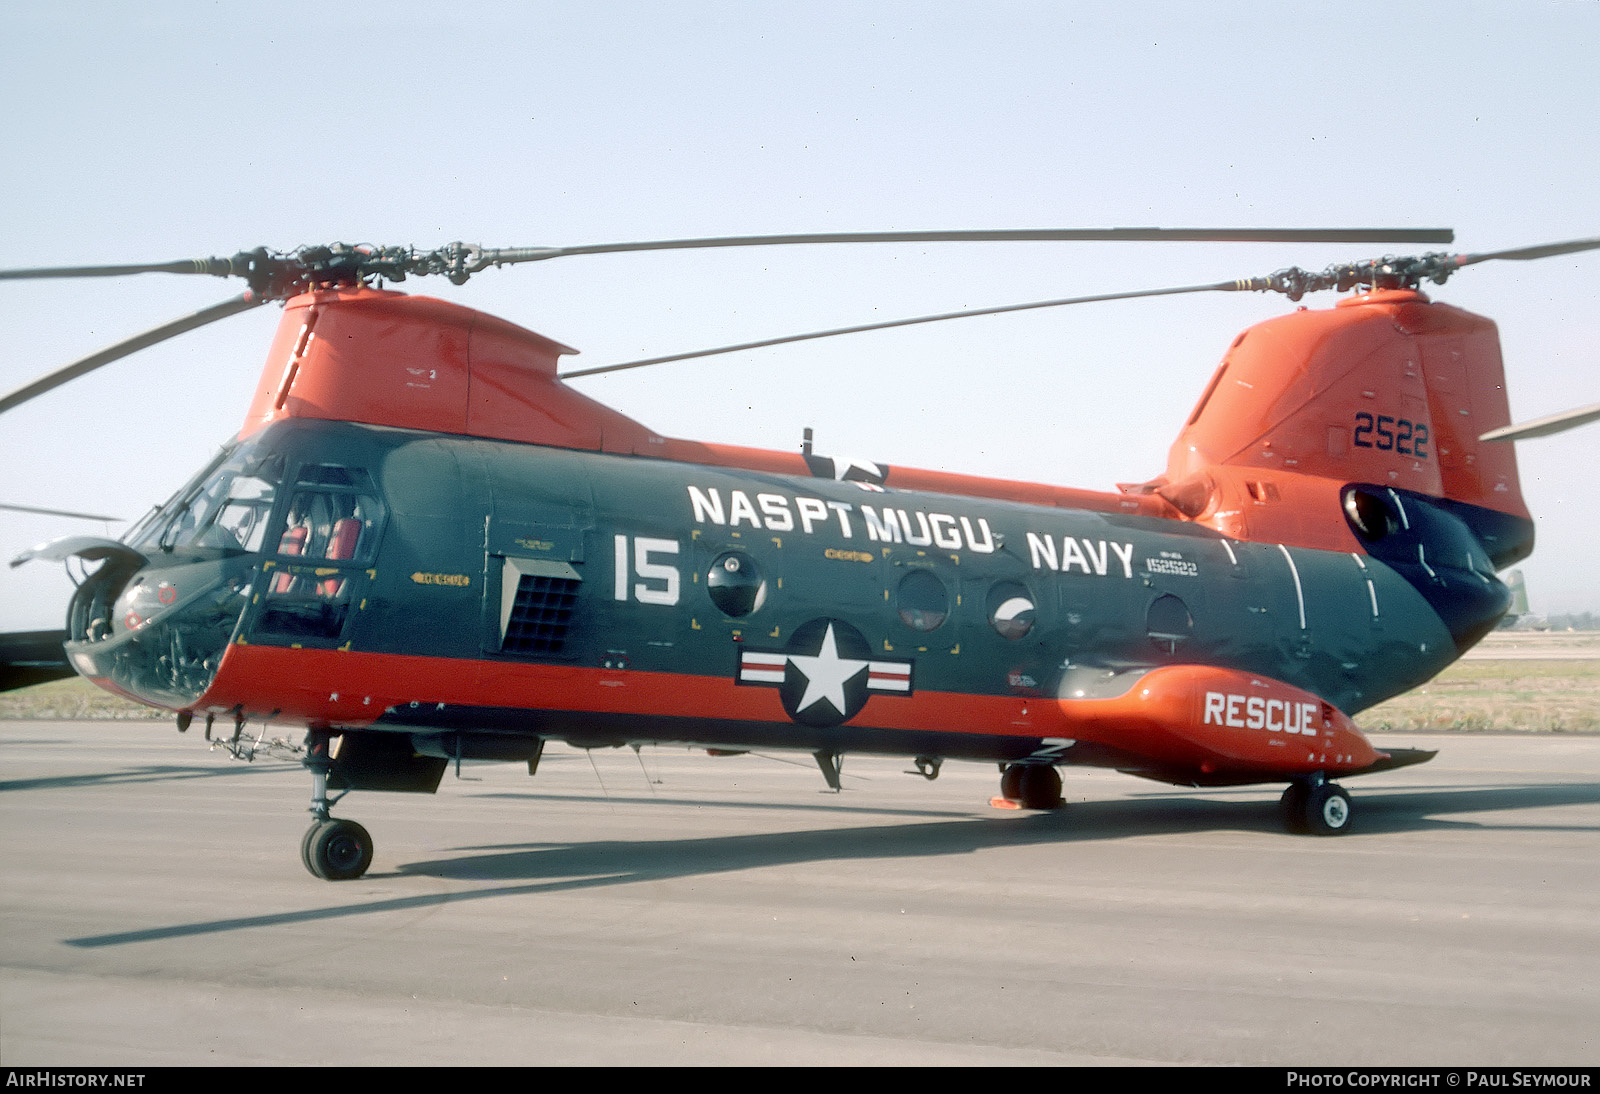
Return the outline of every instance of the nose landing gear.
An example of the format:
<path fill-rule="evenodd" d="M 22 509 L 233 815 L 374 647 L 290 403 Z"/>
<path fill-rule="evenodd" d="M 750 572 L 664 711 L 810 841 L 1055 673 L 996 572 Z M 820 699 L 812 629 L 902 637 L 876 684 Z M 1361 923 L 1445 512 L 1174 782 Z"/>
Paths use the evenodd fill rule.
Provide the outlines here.
<path fill-rule="evenodd" d="M 348 880 L 361 877 L 372 863 L 373 844 L 369 833 L 355 821 L 331 818 L 331 806 L 342 798 L 343 793 L 330 800 L 327 795 L 328 775 L 332 767 L 330 748 L 332 734 L 325 730 L 312 730 L 308 732 L 304 764 L 310 770 L 313 780 L 311 810 L 315 820 L 302 839 L 301 850 L 302 862 L 313 876 L 328 880 Z"/>

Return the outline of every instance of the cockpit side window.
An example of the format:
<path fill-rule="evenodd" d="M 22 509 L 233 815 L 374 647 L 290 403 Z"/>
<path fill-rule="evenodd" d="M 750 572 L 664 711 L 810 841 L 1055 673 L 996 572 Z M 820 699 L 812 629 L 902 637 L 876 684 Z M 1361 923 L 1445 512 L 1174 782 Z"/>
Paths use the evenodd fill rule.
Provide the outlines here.
<path fill-rule="evenodd" d="M 237 547 L 249 552 L 260 551 L 273 502 L 274 484 L 258 478 L 241 475 L 228 484 L 226 495 L 214 508 L 212 518 L 199 532 L 196 539 L 200 545 L 230 548 Z"/>
<path fill-rule="evenodd" d="M 349 621 L 365 601 L 358 589 L 368 580 L 363 568 L 374 559 L 384 510 L 369 477 L 363 470 L 329 465 L 308 465 L 299 471 L 296 484 L 290 489 L 282 527 L 270 552 L 278 557 L 266 563 L 266 595 L 254 626 L 260 634 L 304 640 L 336 642 L 344 635 Z"/>

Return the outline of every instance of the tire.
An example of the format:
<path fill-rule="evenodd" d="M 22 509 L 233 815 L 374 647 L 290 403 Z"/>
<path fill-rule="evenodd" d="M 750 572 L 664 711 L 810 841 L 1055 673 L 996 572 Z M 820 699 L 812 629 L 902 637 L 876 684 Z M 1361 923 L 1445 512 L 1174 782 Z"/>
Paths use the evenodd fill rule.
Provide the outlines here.
<path fill-rule="evenodd" d="M 315 875 L 328 880 L 350 880 L 362 876 L 370 865 L 373 853 L 372 841 L 367 831 L 360 825 L 352 821 L 331 819 L 316 826 L 308 835 L 306 843 L 308 864 Z"/>
<path fill-rule="evenodd" d="M 1008 800 L 1020 802 L 1022 798 L 1022 787 L 1026 766 L 1021 764 L 1009 764 L 1003 768 L 1000 784 L 1000 796 Z"/>
<path fill-rule="evenodd" d="M 1293 834 L 1304 834 L 1308 833 L 1307 814 L 1307 801 L 1310 788 L 1298 781 L 1290 784 L 1283 794 L 1279 801 L 1280 816 L 1286 830 Z"/>
<path fill-rule="evenodd" d="M 320 830 L 324 821 L 314 821 L 303 836 L 300 849 L 302 862 L 305 867 L 313 876 L 322 878 L 312 857 L 312 847 L 313 841 Z"/>
<path fill-rule="evenodd" d="M 1349 795 L 1336 784 L 1326 783 L 1313 789 L 1308 793 L 1304 813 L 1306 830 L 1315 835 L 1328 836 L 1341 834 L 1349 830 L 1352 814 L 1352 807 Z"/>
<path fill-rule="evenodd" d="M 1053 810 L 1061 805 L 1062 780 L 1058 771 L 1051 765 L 1024 765 L 1020 781 L 1020 801 L 1024 808 L 1035 810 Z"/>

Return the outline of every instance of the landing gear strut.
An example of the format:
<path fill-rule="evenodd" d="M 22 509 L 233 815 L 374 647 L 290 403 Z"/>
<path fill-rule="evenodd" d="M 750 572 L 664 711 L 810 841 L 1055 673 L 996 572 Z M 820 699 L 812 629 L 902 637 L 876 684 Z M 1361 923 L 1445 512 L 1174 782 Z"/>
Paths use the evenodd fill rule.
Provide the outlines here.
<path fill-rule="evenodd" d="M 1034 810 L 1049 810 L 1058 808 L 1061 804 L 1062 781 L 1059 772 L 1050 764 L 1034 764 L 1012 763 L 1003 768 L 1001 778 L 1001 797 L 1019 804 L 1024 808 Z"/>
<path fill-rule="evenodd" d="M 1297 780 L 1289 785 L 1280 799 L 1280 812 L 1286 828 L 1293 833 L 1327 836 L 1340 834 L 1348 830 L 1352 816 L 1352 804 L 1348 793 L 1338 785 L 1327 781 L 1319 775 L 1305 780 Z"/>
<path fill-rule="evenodd" d="M 325 730 L 308 731 L 304 764 L 311 771 L 313 782 L 311 810 L 315 820 L 302 839 L 301 852 L 303 864 L 314 876 L 328 880 L 345 880 L 357 878 L 366 872 L 372 860 L 373 848 L 371 837 L 362 826 L 353 821 L 331 818 L 330 809 L 343 797 L 343 793 L 330 800 L 327 794 L 328 775 L 332 767 L 330 748 L 332 734 Z"/>

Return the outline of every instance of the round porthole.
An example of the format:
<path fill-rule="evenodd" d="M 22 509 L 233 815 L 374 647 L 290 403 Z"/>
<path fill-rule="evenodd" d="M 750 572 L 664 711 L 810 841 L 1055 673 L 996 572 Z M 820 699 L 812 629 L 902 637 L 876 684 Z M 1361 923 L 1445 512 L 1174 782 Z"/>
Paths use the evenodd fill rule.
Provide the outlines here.
<path fill-rule="evenodd" d="M 1394 528 L 1396 523 L 1388 503 L 1377 495 L 1361 489 L 1350 489 L 1345 493 L 1344 506 L 1348 522 L 1359 535 L 1370 542 L 1377 542 L 1389 534 Z"/>
<path fill-rule="evenodd" d="M 1001 582 L 992 587 L 988 595 L 986 605 L 987 617 L 992 628 L 1004 638 L 1013 641 L 1023 638 L 1032 630 L 1036 619 L 1036 609 L 1030 593 L 1022 584 L 1014 582 Z"/>
<path fill-rule="evenodd" d="M 707 571 L 706 578 L 708 593 L 718 609 L 731 617 L 742 617 L 760 609 L 766 594 L 766 582 L 757 565 L 748 555 L 738 551 L 729 551 L 718 556 Z"/>
<path fill-rule="evenodd" d="M 1149 606 L 1147 617 L 1148 633 L 1153 644 L 1168 653 L 1175 654 L 1178 647 L 1193 636 L 1194 624 L 1192 616 L 1184 602 L 1175 595 L 1165 594 L 1160 596 Z"/>
<path fill-rule="evenodd" d="M 930 632 L 940 627 L 948 616 L 949 608 L 948 593 L 942 581 L 928 570 L 916 569 L 906 574 L 899 584 L 896 599 L 898 614 L 906 625 L 917 631 Z"/>

